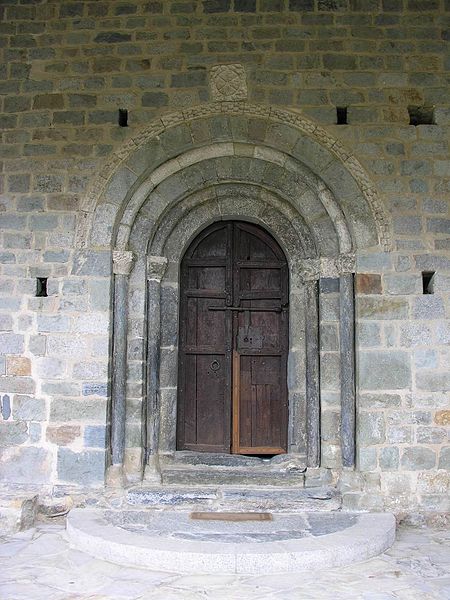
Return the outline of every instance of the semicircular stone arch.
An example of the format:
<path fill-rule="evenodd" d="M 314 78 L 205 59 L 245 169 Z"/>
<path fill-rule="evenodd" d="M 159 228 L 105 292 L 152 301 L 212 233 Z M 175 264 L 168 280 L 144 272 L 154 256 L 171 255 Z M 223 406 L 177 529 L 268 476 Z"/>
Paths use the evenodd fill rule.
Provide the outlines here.
<path fill-rule="evenodd" d="M 241 188 L 252 185 L 284 199 L 290 219 L 301 220 L 305 225 L 305 241 L 309 242 L 309 256 L 333 255 L 337 252 L 350 252 L 354 246 L 345 216 L 333 195 L 309 169 L 294 162 L 280 152 L 271 151 L 279 162 L 275 163 L 264 157 L 264 148 L 246 146 L 241 156 L 233 153 L 234 148 L 232 144 L 216 144 L 215 156 L 177 170 L 173 169 L 161 183 L 155 185 L 151 190 L 148 181 L 142 183 L 136 191 L 133 199 L 122 216 L 118 226 L 116 241 L 117 248 L 123 249 L 127 248 L 129 232 L 141 211 L 153 218 L 152 231 L 157 231 L 165 222 L 174 204 L 180 205 L 183 199 L 195 191 L 229 183 L 241 184 Z M 354 236 L 356 242 L 361 241 L 357 232 Z M 337 245 L 330 242 L 337 236 L 338 241 Z M 253 199 L 258 203 L 258 196 Z M 252 209 L 257 209 L 257 203 Z"/>
<path fill-rule="evenodd" d="M 163 190 L 168 178 L 178 175 L 185 176 L 186 169 L 218 158 L 239 159 L 234 162 L 236 171 L 250 158 L 264 162 L 272 167 L 275 188 L 282 183 L 276 171 L 289 172 L 319 196 L 331 219 L 338 224 L 340 220 L 345 220 L 352 239 L 353 250 L 379 245 L 386 250 L 391 246 L 390 230 L 386 213 L 374 187 L 358 160 L 322 128 L 297 113 L 279 109 L 239 102 L 235 103 L 213 103 L 161 117 L 112 155 L 92 185 L 81 208 L 77 239 L 79 247 L 104 248 L 125 248 L 127 238 L 127 229 L 150 193 Z"/>
<path fill-rule="evenodd" d="M 180 200 L 166 213 L 165 218 L 153 233 L 149 243 L 149 254 L 162 254 L 169 260 L 178 260 L 193 239 L 205 225 L 206 221 L 239 219 L 260 224 L 271 231 L 271 234 L 285 250 L 289 262 L 292 267 L 296 258 L 303 257 L 318 256 L 317 242 L 313 237 L 307 224 L 284 198 L 271 190 L 244 182 L 226 182 L 194 191 L 186 198 Z M 338 241 L 335 231 L 329 245 L 338 248 Z M 208 217 L 198 217 L 208 211 Z"/>

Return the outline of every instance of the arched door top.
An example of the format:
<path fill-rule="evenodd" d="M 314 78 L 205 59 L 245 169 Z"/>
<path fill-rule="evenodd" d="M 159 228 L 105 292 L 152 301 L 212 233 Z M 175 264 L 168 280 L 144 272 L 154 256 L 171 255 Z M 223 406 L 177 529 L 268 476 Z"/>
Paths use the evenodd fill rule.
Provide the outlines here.
<path fill-rule="evenodd" d="M 333 222 L 339 220 L 341 212 L 353 237 L 354 248 L 367 248 L 379 244 L 386 250 L 390 245 L 389 221 L 385 210 L 369 177 L 357 158 L 327 131 L 298 113 L 273 107 L 253 105 L 243 102 L 229 102 L 203 105 L 159 118 L 112 155 L 88 191 L 79 214 L 77 241 L 79 247 L 103 248 L 116 246 L 124 249 L 123 242 L 132 225 L 129 220 L 152 190 L 161 188 L 164 205 L 164 180 L 178 173 L 177 186 L 181 186 L 185 176 L 179 172 L 215 157 L 220 145 L 227 147 L 226 156 L 235 156 L 239 159 L 233 167 L 233 181 L 244 181 L 248 173 L 245 156 L 273 164 L 273 172 L 268 176 L 278 191 L 283 191 L 283 181 L 275 173 L 278 167 L 282 171 L 301 166 L 319 179 L 319 194 L 325 193 L 322 202 Z M 158 218 L 158 203 L 153 202 L 154 218 Z M 190 173 L 188 184 L 196 179 L 195 173 Z"/>

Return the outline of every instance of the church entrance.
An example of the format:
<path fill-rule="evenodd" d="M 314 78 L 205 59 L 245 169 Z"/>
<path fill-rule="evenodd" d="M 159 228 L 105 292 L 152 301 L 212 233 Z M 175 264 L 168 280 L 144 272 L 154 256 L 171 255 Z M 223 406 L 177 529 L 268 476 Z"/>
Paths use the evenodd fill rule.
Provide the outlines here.
<path fill-rule="evenodd" d="M 278 243 L 261 227 L 246 222 L 222 221 L 212 225 L 199 234 L 185 253 L 181 266 L 179 369 L 178 390 L 177 450 L 255 455 L 286 454 L 288 414 L 287 369 L 289 313 L 288 309 L 289 287 L 287 261 Z"/>

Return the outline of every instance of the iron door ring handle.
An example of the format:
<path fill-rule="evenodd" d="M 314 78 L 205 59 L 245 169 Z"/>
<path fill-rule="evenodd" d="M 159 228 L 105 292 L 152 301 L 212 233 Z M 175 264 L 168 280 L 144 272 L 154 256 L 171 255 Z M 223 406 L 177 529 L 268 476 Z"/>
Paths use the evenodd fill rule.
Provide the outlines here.
<path fill-rule="evenodd" d="M 212 371 L 216 371 L 220 368 L 220 364 L 219 361 L 215 360 L 214 359 L 211 363 L 210 367 Z"/>

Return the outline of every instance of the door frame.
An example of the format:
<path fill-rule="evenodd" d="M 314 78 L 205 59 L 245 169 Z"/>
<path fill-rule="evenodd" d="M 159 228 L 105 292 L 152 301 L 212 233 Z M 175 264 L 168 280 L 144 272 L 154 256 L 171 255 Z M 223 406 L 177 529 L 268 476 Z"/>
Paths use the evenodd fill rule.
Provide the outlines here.
<path fill-rule="evenodd" d="M 298 241 L 290 223 L 280 218 L 280 223 L 272 214 L 270 219 L 255 214 L 250 216 L 243 210 L 237 210 L 232 196 L 224 198 L 221 205 L 221 215 L 212 217 L 207 203 L 192 216 L 188 213 L 182 220 L 183 227 L 174 229 L 167 235 L 163 250 L 160 254 L 151 254 L 152 246 L 146 257 L 147 295 L 146 294 L 148 356 L 154 357 L 147 365 L 147 411 L 144 416 L 144 478 L 149 481 L 160 481 L 159 471 L 166 465 L 186 463 L 186 452 L 176 450 L 176 421 L 177 405 L 180 268 L 181 260 L 190 244 L 201 232 L 214 222 L 225 220 L 238 220 L 259 225 L 277 241 L 286 258 L 289 275 L 289 301 L 288 398 L 288 439 L 287 454 L 269 459 L 274 465 L 288 464 L 289 468 L 304 469 L 308 466 L 318 466 L 317 458 L 320 439 L 318 434 L 320 421 L 319 390 L 311 388 L 306 367 L 307 349 L 318 365 L 318 281 L 320 274 L 320 260 L 304 258 L 302 243 Z M 249 458 L 244 455 L 214 454 L 212 465 L 229 465 L 231 460 L 235 465 L 249 465 Z M 188 452 L 195 465 L 208 457 L 207 453 Z M 317 386 L 317 368 L 309 370 Z M 307 335 L 307 323 L 309 331 L 315 334 L 316 340 Z M 306 319 L 306 315 L 311 313 L 311 305 L 314 317 Z M 251 457 L 251 465 L 257 459 Z"/>

